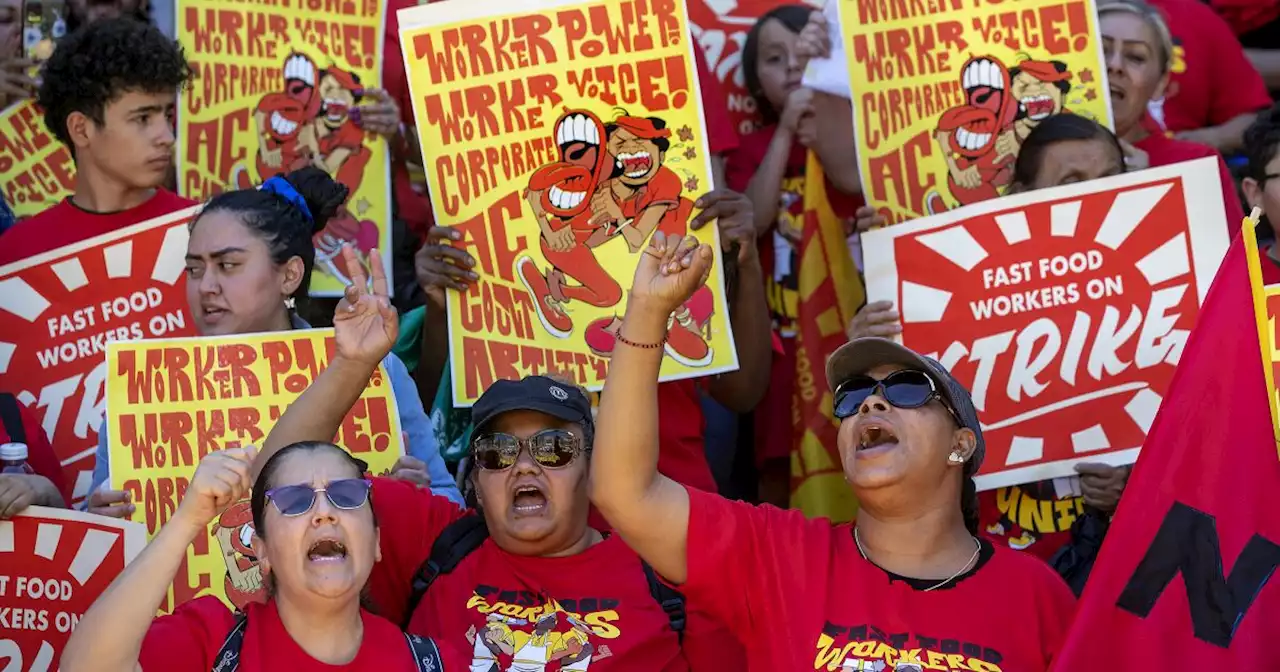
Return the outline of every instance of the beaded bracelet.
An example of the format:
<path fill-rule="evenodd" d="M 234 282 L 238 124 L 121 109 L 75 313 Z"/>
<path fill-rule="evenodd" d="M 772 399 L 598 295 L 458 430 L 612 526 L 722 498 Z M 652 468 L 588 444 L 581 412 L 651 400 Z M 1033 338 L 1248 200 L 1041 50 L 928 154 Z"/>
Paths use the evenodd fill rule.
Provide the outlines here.
<path fill-rule="evenodd" d="M 665 333 L 660 342 L 657 343 L 643 344 L 632 341 L 626 338 L 619 332 L 616 336 L 617 341 L 631 347 L 641 349 L 655 349 L 663 347 L 665 344 L 667 339 Z"/>

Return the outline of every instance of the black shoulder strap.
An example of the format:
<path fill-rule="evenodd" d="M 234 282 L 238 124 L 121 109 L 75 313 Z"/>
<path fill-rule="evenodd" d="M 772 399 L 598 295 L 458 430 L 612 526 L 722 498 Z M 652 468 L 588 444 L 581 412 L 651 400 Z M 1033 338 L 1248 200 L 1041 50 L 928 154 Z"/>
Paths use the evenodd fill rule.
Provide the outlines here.
<path fill-rule="evenodd" d="M 464 558 L 479 547 L 489 535 L 483 517 L 477 513 L 471 513 L 451 523 L 443 529 L 433 544 L 428 558 L 418 569 L 413 579 L 410 598 L 401 623 L 401 628 L 406 630 L 413 613 L 428 589 L 439 576 L 453 571 Z"/>
<path fill-rule="evenodd" d="M 247 615 L 241 612 L 237 612 L 235 625 L 224 641 L 215 658 L 212 672 L 234 672 L 238 670 L 241 651 L 244 639 L 247 621 Z"/>
<path fill-rule="evenodd" d="M 435 643 L 432 639 L 404 633 L 415 662 L 418 672 L 443 672 L 444 668 L 443 661 Z"/>
<path fill-rule="evenodd" d="M 681 593 L 665 583 L 659 578 L 655 571 L 648 563 L 641 561 L 642 566 L 652 595 L 658 602 L 668 617 L 670 626 L 676 633 L 682 645 L 686 623 L 686 617 L 685 598 Z"/>
<path fill-rule="evenodd" d="M 28 444 L 24 426 L 21 419 L 19 403 L 14 395 L 7 393 L 0 393 L 0 418 L 3 422 L 3 426 L 9 438 L 8 441 L 18 443 Z"/>

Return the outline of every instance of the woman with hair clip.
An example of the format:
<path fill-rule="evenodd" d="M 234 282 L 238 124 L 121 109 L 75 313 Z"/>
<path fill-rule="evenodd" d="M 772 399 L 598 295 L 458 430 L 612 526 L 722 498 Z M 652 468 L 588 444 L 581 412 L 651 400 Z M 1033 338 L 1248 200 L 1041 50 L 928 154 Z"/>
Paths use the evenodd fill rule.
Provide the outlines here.
<path fill-rule="evenodd" d="M 590 483 L 592 500 L 630 547 L 692 600 L 704 605 L 745 644 L 752 669 L 892 669 L 913 664 L 941 670 L 1023 671 L 1047 669 L 1064 635 L 1075 605 L 1067 587 L 1045 564 L 978 539 L 976 495 L 972 478 L 983 458 L 983 438 L 970 395 L 940 364 L 883 338 L 858 339 L 841 347 L 829 360 L 826 372 L 839 424 L 838 445 L 844 474 L 861 506 L 854 525 L 833 525 L 825 519 L 809 520 L 800 512 L 746 504 L 678 485 L 656 472 L 656 389 L 668 313 L 707 280 L 712 258 L 710 249 L 694 240 L 656 235 L 640 259 L 600 407 Z M 991 605 L 997 594 L 1017 597 Z"/>
<path fill-rule="evenodd" d="M 265 603 L 250 603 L 243 613 L 232 613 L 216 596 L 205 596 L 178 606 L 172 614 L 152 620 L 177 572 L 183 566 L 188 546 L 207 532 L 208 523 L 250 490 L 250 467 L 257 451 L 252 447 L 214 452 L 202 459 L 176 512 L 142 552 L 108 588 L 80 620 L 63 653 L 60 666 L 65 672 L 147 670 L 206 672 L 210 670 L 294 670 L 438 672 L 443 662 L 432 640 L 404 635 L 393 624 L 361 608 L 361 595 L 373 567 L 380 558 L 378 525 L 371 505 L 366 463 L 325 442 L 300 442 L 281 449 L 266 462 L 252 486 L 253 549 L 261 564 L 269 595 Z M 462 661 L 451 661 L 446 669 L 458 669 Z"/>
<path fill-rule="evenodd" d="M 188 310 L 198 333 L 203 336 L 246 334 L 310 328 L 294 311 L 295 302 L 305 301 L 315 258 L 312 235 L 323 228 L 344 201 L 349 190 L 319 168 L 307 167 L 284 176 L 271 177 L 259 188 L 224 192 L 212 198 L 190 225 L 190 236 L 186 253 Z M 397 476 L 432 487 L 433 491 L 461 504 L 461 496 L 444 463 L 416 387 L 400 360 L 390 353 L 383 360 L 396 398 L 401 426 L 407 437 L 406 454 L 392 469 Z M 109 480 L 107 432 L 101 431 L 88 511 L 115 517 L 126 517 L 135 510 L 125 491 L 100 490 Z"/>

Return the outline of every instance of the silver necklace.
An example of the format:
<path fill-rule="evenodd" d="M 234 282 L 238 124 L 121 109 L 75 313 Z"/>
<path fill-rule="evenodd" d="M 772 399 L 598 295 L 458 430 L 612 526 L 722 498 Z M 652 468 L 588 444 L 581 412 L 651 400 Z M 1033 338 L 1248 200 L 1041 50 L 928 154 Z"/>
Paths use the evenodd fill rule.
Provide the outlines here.
<path fill-rule="evenodd" d="M 921 590 L 924 592 L 929 592 L 939 588 L 949 583 L 954 580 L 966 571 L 974 564 L 981 552 L 981 542 L 975 537 L 970 537 L 974 540 L 977 547 L 973 555 L 962 567 L 949 577 L 934 585 Z M 876 564 L 871 561 L 860 540 L 857 528 L 855 527 L 853 533 L 855 544 L 864 560 Z"/>

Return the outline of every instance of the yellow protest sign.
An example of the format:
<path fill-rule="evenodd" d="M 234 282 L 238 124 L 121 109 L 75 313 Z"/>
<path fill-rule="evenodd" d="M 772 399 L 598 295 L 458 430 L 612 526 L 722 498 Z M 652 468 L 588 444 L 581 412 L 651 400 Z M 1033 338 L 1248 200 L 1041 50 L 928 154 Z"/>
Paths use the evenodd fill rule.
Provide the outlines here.
<path fill-rule="evenodd" d="M 401 11 L 401 35 L 436 222 L 457 227 L 463 238 L 456 244 L 476 257 L 478 281 L 465 292 L 449 292 L 450 347 L 454 403 L 468 406 L 494 381 L 554 370 L 565 372 L 590 389 L 602 387 L 637 259 L 654 231 L 685 235 L 697 198 L 712 188 L 706 133 L 686 9 L 683 0 L 598 0 L 585 2 L 500 0 L 492 2 L 444 2 Z M 738 366 L 728 321 L 721 261 L 718 256 L 708 285 L 674 313 L 662 369 L 663 380 L 709 375 Z M 712 225 L 695 233 L 719 252 L 718 233 Z"/>
<path fill-rule="evenodd" d="M 1012 180 L 1014 163 L 1023 140 L 1045 118 L 1065 111 L 1087 116 L 1107 127 L 1113 125 L 1094 0 L 1022 0 L 1014 5 L 1000 0 L 944 0 L 926 3 L 889 3 L 864 0 L 838 0 L 843 51 L 848 63 L 859 165 L 865 198 L 891 223 L 937 213 L 1002 195 Z"/>
<path fill-rule="evenodd" d="M 1280 392 L 1277 388 L 1277 382 L 1280 378 L 1280 331 L 1277 326 L 1277 318 L 1280 314 L 1280 284 L 1266 284 L 1263 275 L 1261 254 L 1258 245 L 1256 230 L 1261 212 L 1259 208 L 1254 208 L 1251 215 L 1244 219 L 1241 236 L 1245 246 L 1249 269 L 1254 313 L 1257 322 L 1265 381 L 1267 388 L 1278 452 L 1280 454 Z"/>
<path fill-rule="evenodd" d="M 177 35 L 195 71 L 195 78 L 182 97 L 179 108 L 178 141 L 178 183 L 181 194 L 200 201 L 227 189 L 247 188 L 273 176 L 311 165 L 321 166 L 352 191 L 343 207 L 314 238 L 317 259 L 309 293 L 318 296 L 340 296 L 348 280 L 339 249 L 347 242 L 365 258 L 376 247 L 390 268 L 391 212 L 389 145 L 382 137 L 363 131 L 356 120 L 367 89 L 381 86 L 385 2 L 377 0 L 304 0 L 284 4 L 274 0 L 177 0 Z"/>
<path fill-rule="evenodd" d="M 200 459 L 212 451 L 249 445 L 261 445 L 278 418 L 326 366 L 334 351 L 332 329 L 214 337 L 111 342 L 108 346 L 106 397 L 111 488 L 130 492 L 151 539 L 173 514 Z M 210 534 L 195 541 L 178 573 L 162 611 L 209 593 L 238 608 L 248 601 L 265 599 L 260 573 L 249 547 L 253 527 L 247 498 L 226 511 L 210 525 Z M 396 402 L 386 370 L 380 365 L 342 424 L 334 442 L 368 463 L 373 473 L 387 473 L 403 450 Z"/>
<path fill-rule="evenodd" d="M 4 200 L 19 218 L 32 216 L 56 204 L 74 192 L 75 166 L 69 149 L 55 138 L 45 127 L 43 113 L 31 100 L 23 100 L 0 112 L 0 173 Z"/>

